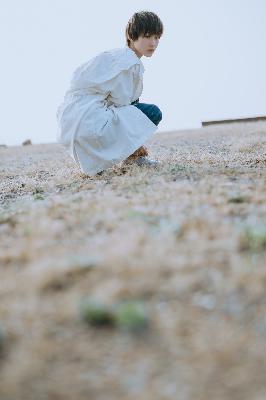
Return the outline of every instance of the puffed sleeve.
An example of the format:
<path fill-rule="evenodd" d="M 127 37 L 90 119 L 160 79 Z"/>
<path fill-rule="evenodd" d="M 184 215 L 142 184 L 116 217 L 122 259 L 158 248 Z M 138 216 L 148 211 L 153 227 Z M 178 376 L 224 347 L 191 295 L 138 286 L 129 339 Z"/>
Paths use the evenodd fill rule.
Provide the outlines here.
<path fill-rule="evenodd" d="M 137 80 L 140 79 L 137 73 L 136 64 L 127 69 L 120 72 L 109 80 L 97 85 L 97 91 L 105 95 L 108 102 L 113 104 L 117 106 L 121 106 L 131 104 L 134 96 Z"/>
<path fill-rule="evenodd" d="M 104 52 L 81 66 L 73 73 L 71 81 L 71 90 L 73 91 L 83 89 L 88 90 L 93 94 L 103 94 L 104 96 L 109 102 L 119 106 L 130 104 L 134 98 L 134 92 L 141 78 L 140 71 L 140 66 L 130 58 L 122 58 L 120 59 L 107 52 Z"/>

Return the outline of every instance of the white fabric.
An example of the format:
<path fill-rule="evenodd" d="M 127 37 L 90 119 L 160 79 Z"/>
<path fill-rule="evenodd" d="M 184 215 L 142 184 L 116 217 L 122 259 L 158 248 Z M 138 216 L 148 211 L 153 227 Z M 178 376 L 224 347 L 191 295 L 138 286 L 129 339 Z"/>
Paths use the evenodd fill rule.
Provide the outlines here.
<path fill-rule="evenodd" d="M 142 63 L 133 50 L 126 46 L 123 48 L 119 48 L 103 52 L 77 68 L 72 75 L 70 87 L 66 93 L 63 101 L 58 108 L 57 113 L 58 129 L 57 140 L 64 145 L 69 153 L 79 166 L 82 172 L 93 175 L 125 159 L 143 144 L 158 128 L 145 114 L 131 103 L 140 97 L 143 88 L 142 81 L 142 76 L 145 69 Z"/>

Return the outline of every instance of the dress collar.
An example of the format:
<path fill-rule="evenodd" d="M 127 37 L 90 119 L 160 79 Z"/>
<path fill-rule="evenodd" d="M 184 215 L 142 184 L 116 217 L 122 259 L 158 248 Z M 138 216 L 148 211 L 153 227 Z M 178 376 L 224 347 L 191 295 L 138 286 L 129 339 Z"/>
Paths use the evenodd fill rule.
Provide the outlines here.
<path fill-rule="evenodd" d="M 137 62 L 139 63 L 142 74 L 145 70 L 144 66 L 141 60 L 131 48 L 127 46 L 124 47 L 129 51 L 130 54 L 134 56 Z"/>

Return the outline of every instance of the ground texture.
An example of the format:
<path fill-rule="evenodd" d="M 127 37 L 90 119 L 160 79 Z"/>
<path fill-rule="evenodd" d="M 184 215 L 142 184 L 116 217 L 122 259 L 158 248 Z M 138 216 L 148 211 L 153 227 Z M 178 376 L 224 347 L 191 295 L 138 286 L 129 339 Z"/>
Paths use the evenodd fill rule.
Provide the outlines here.
<path fill-rule="evenodd" d="M 149 400 L 264 400 L 266 396 L 266 182 L 266 123 L 248 123 L 158 134 L 147 144 L 151 157 L 162 162 L 157 169 L 119 165 L 93 178 L 82 174 L 60 144 L 47 144 L 0 148 L 0 400 L 126 400 L 130 399 Z M 137 302 L 145 308 L 147 326 L 138 330 L 116 325 L 95 326 L 82 319 L 80 303 L 86 298 L 107 307 L 126 301 Z"/>

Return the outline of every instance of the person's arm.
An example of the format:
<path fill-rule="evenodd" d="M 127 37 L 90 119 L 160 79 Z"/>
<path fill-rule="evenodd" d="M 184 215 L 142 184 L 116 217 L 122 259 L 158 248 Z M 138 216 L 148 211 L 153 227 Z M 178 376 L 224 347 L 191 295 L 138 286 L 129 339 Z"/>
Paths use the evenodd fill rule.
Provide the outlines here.
<path fill-rule="evenodd" d="M 136 67 L 137 66 L 133 65 L 129 69 L 120 71 L 117 75 L 108 80 L 97 85 L 96 90 L 101 93 L 105 94 L 108 101 L 118 107 L 121 106 L 130 105 L 131 103 L 132 96 L 135 90 L 135 75 L 134 75 Z"/>

